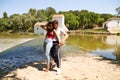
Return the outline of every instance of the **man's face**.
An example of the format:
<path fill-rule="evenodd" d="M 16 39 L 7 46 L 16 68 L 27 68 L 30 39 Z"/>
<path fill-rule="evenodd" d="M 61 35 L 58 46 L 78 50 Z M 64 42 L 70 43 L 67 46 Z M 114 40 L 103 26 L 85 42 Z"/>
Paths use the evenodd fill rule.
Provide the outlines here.
<path fill-rule="evenodd" d="M 58 23 L 54 23 L 54 28 L 57 29 L 58 27 Z"/>

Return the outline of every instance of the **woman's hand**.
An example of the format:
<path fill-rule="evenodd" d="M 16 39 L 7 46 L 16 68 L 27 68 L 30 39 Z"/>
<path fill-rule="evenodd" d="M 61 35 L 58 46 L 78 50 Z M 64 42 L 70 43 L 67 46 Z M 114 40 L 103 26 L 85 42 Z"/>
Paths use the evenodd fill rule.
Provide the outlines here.
<path fill-rule="evenodd" d="M 34 25 L 37 26 L 45 26 L 46 24 L 42 22 L 38 22 Z"/>

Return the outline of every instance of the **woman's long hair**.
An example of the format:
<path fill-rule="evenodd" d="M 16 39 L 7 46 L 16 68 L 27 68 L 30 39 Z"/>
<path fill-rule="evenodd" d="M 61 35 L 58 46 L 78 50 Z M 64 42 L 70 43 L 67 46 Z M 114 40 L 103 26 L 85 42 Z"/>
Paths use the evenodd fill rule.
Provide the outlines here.
<path fill-rule="evenodd" d="M 46 26 L 47 26 L 47 30 L 48 31 L 53 31 L 54 27 L 53 29 L 53 22 L 51 21 L 49 21 Z M 48 27 L 52 27 L 52 29 L 49 29 Z"/>

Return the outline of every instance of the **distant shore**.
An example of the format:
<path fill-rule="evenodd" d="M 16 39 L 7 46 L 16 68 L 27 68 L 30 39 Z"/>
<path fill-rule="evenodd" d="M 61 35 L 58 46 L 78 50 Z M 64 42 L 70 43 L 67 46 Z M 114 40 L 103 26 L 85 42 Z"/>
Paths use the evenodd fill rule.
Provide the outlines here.
<path fill-rule="evenodd" d="M 112 35 L 120 35 L 120 33 L 111 33 L 108 31 L 104 29 L 80 29 L 78 30 L 70 30 L 69 29 L 68 34 L 99 34 Z M 0 37 L 8 36 L 6 37 L 10 36 L 14 36 L 27 37 L 27 36 L 32 37 L 36 36 L 39 34 L 34 34 L 34 32 L 26 32 L 28 33 L 24 32 L 11 33 L 7 32 L 0 32 Z"/>
<path fill-rule="evenodd" d="M 71 30 L 67 32 L 70 34 L 99 34 L 112 35 L 119 35 L 119 33 L 111 33 L 106 30 L 102 29 L 85 29 L 83 30 Z"/>

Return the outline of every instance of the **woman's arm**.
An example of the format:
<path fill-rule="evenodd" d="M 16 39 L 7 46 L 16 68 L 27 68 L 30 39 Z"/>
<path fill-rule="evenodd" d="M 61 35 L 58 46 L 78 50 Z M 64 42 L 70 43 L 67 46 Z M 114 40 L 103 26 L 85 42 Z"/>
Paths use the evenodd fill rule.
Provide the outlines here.
<path fill-rule="evenodd" d="M 38 26 L 44 29 L 44 30 L 48 30 L 47 29 L 46 25 L 39 22 L 38 22 L 34 25 L 37 26 Z"/>
<path fill-rule="evenodd" d="M 47 29 L 46 25 L 41 25 L 39 26 L 45 30 L 47 30 Z"/>

